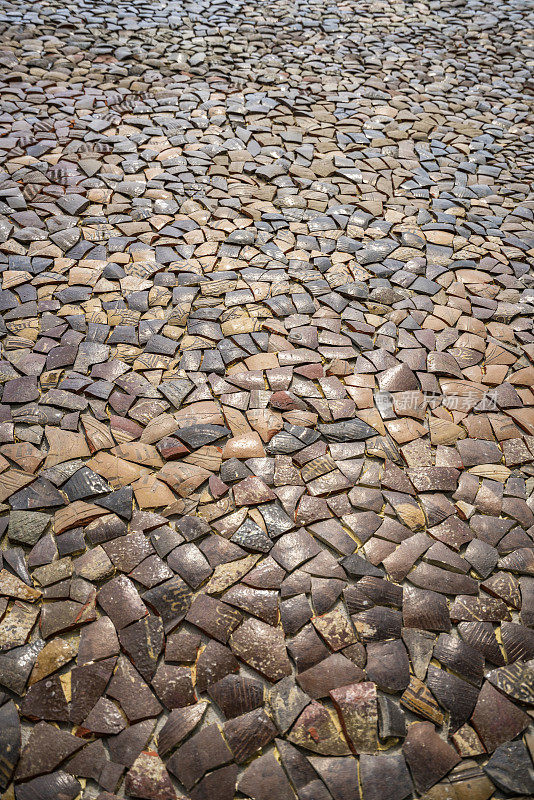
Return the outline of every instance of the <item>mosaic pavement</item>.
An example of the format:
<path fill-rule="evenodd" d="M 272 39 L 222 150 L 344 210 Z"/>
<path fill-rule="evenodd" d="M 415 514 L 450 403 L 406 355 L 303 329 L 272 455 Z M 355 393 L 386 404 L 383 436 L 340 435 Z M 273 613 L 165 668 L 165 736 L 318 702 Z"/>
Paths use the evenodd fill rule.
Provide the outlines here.
<path fill-rule="evenodd" d="M 481 800 L 534 797 L 534 282 L 532 8 L 526 0 L 383 2 L 307 0 L 96 3 L 2 0 L 0 14 L 0 791 L 3 800 L 235 800 Z"/>

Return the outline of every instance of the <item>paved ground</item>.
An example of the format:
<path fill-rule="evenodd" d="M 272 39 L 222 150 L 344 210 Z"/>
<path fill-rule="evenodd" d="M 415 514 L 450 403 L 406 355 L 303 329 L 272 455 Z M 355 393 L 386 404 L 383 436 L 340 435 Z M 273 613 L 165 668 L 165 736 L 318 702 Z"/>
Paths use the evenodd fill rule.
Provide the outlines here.
<path fill-rule="evenodd" d="M 532 24 L 527 0 L 399 2 L 86 2 L 3 2 L 0 8 L 0 501 L 3 568 L 0 572 L 0 792 L 5 800 L 111 799 L 266 800 L 480 800 L 534 796 L 534 334 L 533 221 Z"/>

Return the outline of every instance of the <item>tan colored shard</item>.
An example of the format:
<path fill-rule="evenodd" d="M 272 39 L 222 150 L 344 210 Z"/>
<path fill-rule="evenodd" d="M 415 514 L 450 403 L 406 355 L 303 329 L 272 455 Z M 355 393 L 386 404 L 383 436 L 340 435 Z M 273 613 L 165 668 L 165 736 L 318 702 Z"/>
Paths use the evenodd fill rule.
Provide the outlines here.
<path fill-rule="evenodd" d="M 9 597 L 33 602 L 39 599 L 43 595 L 41 591 L 30 586 L 23 582 L 20 578 L 4 569 L 0 570 L 0 596 Z"/>
<path fill-rule="evenodd" d="M 92 469 L 107 480 L 113 488 L 119 488 L 127 485 L 142 477 L 150 474 L 150 470 L 146 467 L 121 459 L 111 453 L 99 452 L 87 462 L 87 466 Z"/>
<path fill-rule="evenodd" d="M 70 431 L 65 431 L 56 427 L 46 426 L 45 433 L 48 442 L 49 448 L 44 467 L 48 468 L 72 459 L 88 457 L 91 455 L 84 436 Z"/>

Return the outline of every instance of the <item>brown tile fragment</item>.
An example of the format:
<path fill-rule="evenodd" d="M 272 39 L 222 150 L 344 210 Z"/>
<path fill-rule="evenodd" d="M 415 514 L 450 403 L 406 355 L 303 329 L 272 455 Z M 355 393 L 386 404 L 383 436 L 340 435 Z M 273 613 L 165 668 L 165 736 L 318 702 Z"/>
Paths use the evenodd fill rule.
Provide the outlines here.
<path fill-rule="evenodd" d="M 343 736 L 339 722 L 335 713 L 316 701 L 314 701 L 305 708 L 296 721 L 287 738 L 291 742 L 308 750 L 324 755 L 338 756 L 349 755 L 351 751 Z"/>
<path fill-rule="evenodd" d="M 243 763 L 249 760 L 251 756 L 264 747 L 276 737 L 277 731 L 275 726 L 262 708 L 256 708 L 225 723 L 223 727 L 224 737 L 233 754 L 234 760 L 238 763 Z"/>
<path fill-rule="evenodd" d="M 157 737 L 158 751 L 161 757 L 165 756 L 177 746 L 188 734 L 192 732 L 199 723 L 206 711 L 208 704 L 204 701 L 181 708 L 172 710 L 159 733 Z"/>
<path fill-rule="evenodd" d="M 180 746 L 167 763 L 168 769 L 187 789 L 191 789 L 210 769 L 230 763 L 233 757 L 231 751 L 225 742 L 217 725 L 213 724 L 203 728 Z"/>
<path fill-rule="evenodd" d="M 193 683 L 193 679 L 190 667 L 171 665 L 161 661 L 151 681 L 151 685 L 161 702 L 169 709 L 179 708 L 196 703 L 197 699 L 195 693 Z"/>
<path fill-rule="evenodd" d="M 345 736 L 354 754 L 365 753 L 374 753 L 378 747 L 378 733 L 377 729 L 378 719 L 376 687 L 372 682 L 359 682 L 331 690 L 330 695 L 340 719 Z"/>
<path fill-rule="evenodd" d="M 525 729 L 529 723 L 529 717 L 517 706 L 486 681 L 481 690 L 470 721 L 488 752 L 492 752 L 501 744 L 511 740 Z"/>
<path fill-rule="evenodd" d="M 177 795 L 162 761 L 155 752 L 149 750 L 141 753 L 127 773 L 125 783 L 126 791 L 133 797 L 146 798 L 146 800 L 175 800 Z"/>
<path fill-rule="evenodd" d="M 339 686 L 344 686 L 361 681 L 364 677 L 363 671 L 341 653 L 336 653 L 325 658 L 315 665 L 304 671 L 300 671 L 297 676 L 297 681 L 304 692 L 314 699 L 317 699 L 328 696 L 329 692 Z"/>
<path fill-rule="evenodd" d="M 427 791 L 451 770 L 461 759 L 454 749 L 443 740 L 436 732 L 433 724 L 429 722 L 418 722 L 408 726 L 407 736 L 403 744 L 402 749 L 410 770 L 415 787 L 421 794 Z"/>
<path fill-rule="evenodd" d="M 409 658 L 405 647 L 401 640 L 394 640 L 382 642 L 372 642 L 367 645 L 367 657 L 366 672 L 368 679 L 376 683 L 381 690 L 387 692 L 403 691 L 409 685 Z"/>
<path fill-rule="evenodd" d="M 450 731 L 453 732 L 468 720 L 472 712 L 478 697 L 478 689 L 454 674 L 437 668 L 432 664 L 428 668 L 427 683 L 429 688 L 437 699 L 441 706 L 449 712 L 449 723 Z"/>
<path fill-rule="evenodd" d="M 194 600 L 184 619 L 202 630 L 210 636 L 223 643 L 227 642 L 229 637 L 242 620 L 242 616 L 239 612 L 223 602 L 209 596 L 200 594 Z"/>
<path fill-rule="evenodd" d="M 71 673 L 71 701 L 70 720 L 76 724 L 81 724 L 83 720 L 90 712 L 104 693 L 115 668 L 116 657 L 74 667 Z"/>
<path fill-rule="evenodd" d="M 32 730 L 28 741 L 22 752 L 21 757 L 15 772 L 15 779 L 19 781 L 27 780 L 52 771 L 68 757 L 83 747 L 86 742 L 45 722 L 40 722 Z"/>
<path fill-rule="evenodd" d="M 360 794 L 357 771 L 358 769 L 358 761 L 353 757 L 328 757 L 310 756 L 308 759 L 315 770 L 320 776 L 325 785 L 336 800 L 359 800 Z"/>
<path fill-rule="evenodd" d="M 249 618 L 238 627 L 230 637 L 230 647 L 235 655 L 270 681 L 275 682 L 291 673 L 291 667 L 286 651 L 283 633 L 280 628 L 275 628 L 256 619 Z"/>
<path fill-rule="evenodd" d="M 116 669 L 107 688 L 107 694 L 118 702 L 130 723 L 158 716 L 161 711 L 162 707 L 148 686 L 125 657 L 121 656 L 118 661 Z"/>
<path fill-rule="evenodd" d="M 238 782 L 239 791 L 254 800 L 270 800 L 274 797 L 284 800 L 294 800 L 295 796 L 283 769 L 273 754 L 269 753 L 257 758 L 248 766 Z"/>
<path fill-rule="evenodd" d="M 263 685 L 260 681 L 246 676 L 236 675 L 227 675 L 219 681 L 211 685 L 208 690 L 209 695 L 217 704 L 227 719 L 237 717 L 263 705 L 264 699 L 264 690 Z"/>
<path fill-rule="evenodd" d="M 139 620 L 148 613 L 146 607 L 142 601 L 133 583 L 126 576 L 117 576 L 106 583 L 98 593 L 98 601 L 117 629 L 123 628 L 131 623 Z"/>
<path fill-rule="evenodd" d="M 235 793 L 238 770 L 238 766 L 233 764 L 213 771 L 200 780 L 198 784 L 192 789 L 190 794 L 191 800 L 233 800 Z"/>
<path fill-rule="evenodd" d="M 196 663 L 196 685 L 197 691 L 201 692 L 211 685 L 230 673 L 235 673 L 239 671 L 239 663 L 229 648 L 225 647 L 214 640 L 210 640 L 206 646 L 201 650 Z"/>
<path fill-rule="evenodd" d="M 310 701 L 309 697 L 297 686 L 295 681 L 292 676 L 288 676 L 275 684 L 271 689 L 268 696 L 269 707 L 271 712 L 272 717 L 280 733 L 285 733 L 290 727 L 297 717 Z"/>
<path fill-rule="evenodd" d="M 364 800 L 403 800 L 412 793 L 412 781 L 403 755 L 399 754 L 362 755 L 359 761 L 360 769 L 360 779 L 362 787 L 362 793 Z"/>
<path fill-rule="evenodd" d="M 155 720 L 148 719 L 127 727 L 119 734 L 108 739 L 108 745 L 113 762 L 127 766 L 131 766 L 142 751 L 146 749 L 148 743 L 152 736 L 155 725 Z"/>

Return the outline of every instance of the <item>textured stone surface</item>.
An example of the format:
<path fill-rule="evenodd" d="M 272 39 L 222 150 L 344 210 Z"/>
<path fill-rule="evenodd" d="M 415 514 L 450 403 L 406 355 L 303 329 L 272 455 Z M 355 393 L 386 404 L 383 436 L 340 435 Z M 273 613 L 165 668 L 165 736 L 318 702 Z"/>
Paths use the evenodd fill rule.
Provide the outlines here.
<path fill-rule="evenodd" d="M 0 8 L 0 792 L 8 800 L 174 800 L 405 800 L 478 800 L 533 794 L 534 620 L 534 310 L 530 6 L 526 1 L 328 2 L 162 1 L 158 3 L 12 0 Z"/>

